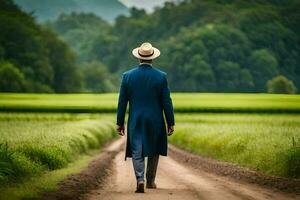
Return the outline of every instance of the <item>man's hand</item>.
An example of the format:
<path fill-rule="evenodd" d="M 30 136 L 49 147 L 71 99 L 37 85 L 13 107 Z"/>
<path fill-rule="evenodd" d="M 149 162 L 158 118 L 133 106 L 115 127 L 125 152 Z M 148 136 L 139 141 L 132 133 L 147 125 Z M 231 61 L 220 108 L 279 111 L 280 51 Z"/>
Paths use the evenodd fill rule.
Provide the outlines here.
<path fill-rule="evenodd" d="M 168 136 L 171 136 L 173 134 L 174 130 L 174 126 L 168 126 Z"/>
<path fill-rule="evenodd" d="M 117 129 L 118 133 L 120 136 L 124 136 L 125 134 L 125 127 L 123 126 L 118 126 Z"/>

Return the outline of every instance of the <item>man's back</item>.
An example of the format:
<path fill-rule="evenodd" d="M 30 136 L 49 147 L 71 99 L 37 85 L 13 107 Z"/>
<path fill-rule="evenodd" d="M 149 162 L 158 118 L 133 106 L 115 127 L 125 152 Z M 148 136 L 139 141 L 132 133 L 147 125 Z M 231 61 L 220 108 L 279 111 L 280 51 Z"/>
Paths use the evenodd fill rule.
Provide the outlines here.
<path fill-rule="evenodd" d="M 162 112 L 162 101 L 161 103 L 162 93 L 163 80 L 167 74 L 147 64 L 143 64 L 134 69 L 124 73 L 124 77 L 126 82 L 130 110 L 134 110 L 137 112 Z"/>
<path fill-rule="evenodd" d="M 137 183 L 137 188 L 136 192 L 144 192 L 144 157 L 148 157 L 147 178 L 147 188 L 157 188 L 154 182 L 159 155 L 167 156 L 167 138 L 166 125 L 163 114 L 164 114 L 168 125 L 168 134 L 171 135 L 173 131 L 174 119 L 173 107 L 165 73 L 153 67 L 150 63 L 160 55 L 160 51 L 154 47 L 149 43 L 145 43 L 140 46 L 142 47 L 135 48 L 132 52 L 135 57 L 139 59 L 141 64 L 137 67 L 123 74 L 118 103 L 117 122 L 119 134 L 123 136 L 125 135 L 124 129 L 126 108 L 129 101 L 129 112 L 127 128 L 127 134 L 126 157 L 132 157 Z"/>
<path fill-rule="evenodd" d="M 124 121 L 127 104 L 129 101 L 129 113 L 127 130 L 128 134 L 126 157 L 132 157 L 132 147 L 142 145 L 143 156 L 159 155 L 167 155 L 167 136 L 165 123 L 163 113 L 165 113 L 165 117 L 168 125 L 170 126 L 174 125 L 174 118 L 172 101 L 170 97 L 170 92 L 167 84 L 166 73 L 154 68 L 148 64 L 142 64 L 135 68 L 123 74 L 123 76 L 120 91 L 117 120 L 117 124 L 124 124 Z"/>
<path fill-rule="evenodd" d="M 119 102 L 118 109 L 118 115 L 117 124 L 124 124 L 125 109 L 124 109 L 129 101 L 129 117 L 131 120 L 131 124 L 136 125 L 138 122 L 138 120 L 150 124 L 164 123 L 163 115 L 163 111 L 165 112 L 166 118 L 169 125 L 174 124 L 173 107 L 172 102 L 170 96 L 170 92 L 167 84 L 166 73 L 159 70 L 153 67 L 149 64 L 142 64 L 137 67 L 124 73 L 121 85 Z"/>

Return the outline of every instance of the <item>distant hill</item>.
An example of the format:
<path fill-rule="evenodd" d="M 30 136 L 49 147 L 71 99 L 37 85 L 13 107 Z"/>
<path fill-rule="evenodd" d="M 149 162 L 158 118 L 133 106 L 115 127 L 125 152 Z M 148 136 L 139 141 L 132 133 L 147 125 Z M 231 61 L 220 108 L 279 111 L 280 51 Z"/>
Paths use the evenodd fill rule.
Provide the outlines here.
<path fill-rule="evenodd" d="M 38 21 L 42 21 L 51 20 L 57 18 L 60 14 L 64 13 L 68 14 L 74 11 L 77 12 L 91 12 L 109 21 L 113 21 L 118 15 L 122 14 L 126 14 L 130 11 L 127 7 L 117 0 L 41 0 L 14 0 L 15 4 L 16 3 L 27 12 L 33 12 L 34 16 L 37 17 Z"/>
<path fill-rule="evenodd" d="M 169 2 L 171 1 L 175 2 L 179 0 L 153 0 L 149 1 L 133 0 L 121 0 L 119 1 L 125 5 L 125 6 L 130 7 L 134 7 L 147 10 L 148 11 L 153 11 L 154 8 L 158 6 L 162 7 L 163 6 L 165 2 Z"/>

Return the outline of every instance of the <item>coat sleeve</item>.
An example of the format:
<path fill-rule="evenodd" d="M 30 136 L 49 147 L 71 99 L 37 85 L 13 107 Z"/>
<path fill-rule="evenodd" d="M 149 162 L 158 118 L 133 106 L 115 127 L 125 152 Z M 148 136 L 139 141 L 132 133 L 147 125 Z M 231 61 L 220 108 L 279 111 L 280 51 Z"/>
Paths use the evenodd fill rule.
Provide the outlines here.
<path fill-rule="evenodd" d="M 161 97 L 162 97 L 161 101 L 162 101 L 163 108 L 165 115 L 168 126 L 172 126 L 175 125 L 174 114 L 173 106 L 171 97 L 170 96 L 170 91 L 169 89 L 167 80 L 166 75 L 164 75 L 162 83 L 162 93 Z"/>
<path fill-rule="evenodd" d="M 126 78 L 124 73 L 123 75 L 120 88 L 118 103 L 117 114 L 117 125 L 122 126 L 124 125 L 124 123 L 126 111 L 127 106 L 128 102 L 128 95 L 126 83 L 125 78 Z"/>

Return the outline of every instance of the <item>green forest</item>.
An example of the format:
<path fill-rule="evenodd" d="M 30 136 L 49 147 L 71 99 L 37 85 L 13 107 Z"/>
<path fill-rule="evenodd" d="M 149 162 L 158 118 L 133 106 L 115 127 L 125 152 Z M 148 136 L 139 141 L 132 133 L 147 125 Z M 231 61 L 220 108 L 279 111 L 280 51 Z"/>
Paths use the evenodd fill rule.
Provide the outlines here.
<path fill-rule="evenodd" d="M 122 72 L 137 66 L 138 62 L 131 54 L 131 50 L 145 41 L 149 41 L 163 53 L 153 65 L 168 73 L 169 84 L 171 91 L 182 92 L 242 92 L 296 93 L 300 88 L 300 0 L 252 0 L 248 1 L 240 0 L 187 0 L 174 3 L 170 2 L 165 3 L 163 7 L 155 9 L 154 13 L 148 13 L 144 10 L 132 8 L 129 15 L 119 15 L 112 24 L 92 13 L 74 12 L 67 14 L 62 14 L 55 20 L 40 23 L 33 17 L 33 13 L 27 13 L 10 0 L 0 0 L 0 92 L 33 92 L 62 93 L 85 92 L 118 92 L 119 82 Z"/>

